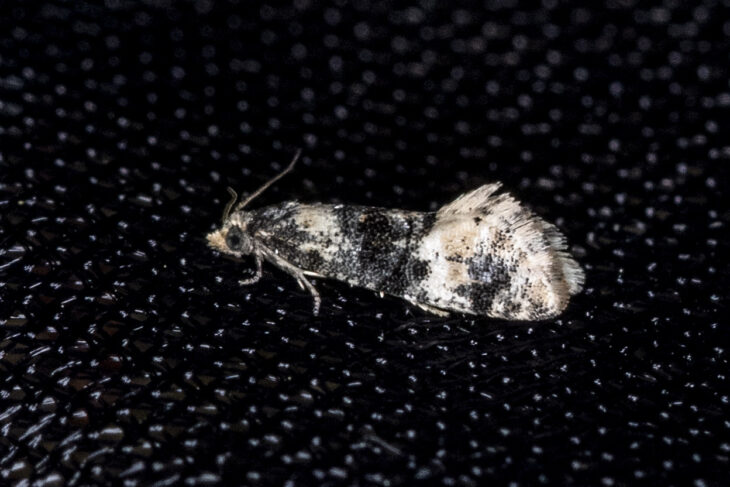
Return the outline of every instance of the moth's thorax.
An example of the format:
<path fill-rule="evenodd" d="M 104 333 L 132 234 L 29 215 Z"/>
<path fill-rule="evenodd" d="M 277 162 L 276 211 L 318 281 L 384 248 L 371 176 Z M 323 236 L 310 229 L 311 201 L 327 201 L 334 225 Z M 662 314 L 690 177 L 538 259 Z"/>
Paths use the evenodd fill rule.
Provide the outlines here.
<path fill-rule="evenodd" d="M 254 249 L 253 240 L 249 233 L 249 226 L 251 218 L 251 213 L 242 211 L 231 214 L 221 227 L 207 235 L 207 240 L 210 247 L 223 253 L 239 256 L 247 255 L 253 253 Z"/>

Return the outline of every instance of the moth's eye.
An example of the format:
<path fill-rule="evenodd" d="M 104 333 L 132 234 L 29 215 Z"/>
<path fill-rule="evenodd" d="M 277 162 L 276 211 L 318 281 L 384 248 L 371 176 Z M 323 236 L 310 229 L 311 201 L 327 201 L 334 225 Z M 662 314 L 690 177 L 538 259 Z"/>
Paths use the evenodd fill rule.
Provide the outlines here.
<path fill-rule="evenodd" d="M 234 250 L 238 250 L 242 247 L 243 239 L 243 234 L 241 230 L 237 227 L 232 227 L 229 231 L 226 236 L 226 244 L 230 249 Z"/>

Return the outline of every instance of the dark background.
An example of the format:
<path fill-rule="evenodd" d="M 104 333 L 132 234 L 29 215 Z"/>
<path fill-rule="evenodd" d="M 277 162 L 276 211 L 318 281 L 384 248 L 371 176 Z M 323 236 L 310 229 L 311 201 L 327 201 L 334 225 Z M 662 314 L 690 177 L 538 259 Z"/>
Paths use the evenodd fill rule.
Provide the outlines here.
<path fill-rule="evenodd" d="M 297 2 L 293 3 L 110 1 L 0 2 L 0 484 L 29 479 L 42 486 L 99 484 L 121 477 L 129 486 L 151 483 L 279 485 L 478 485 L 493 481 L 518 485 L 719 485 L 730 471 L 730 383 L 727 302 L 728 207 L 721 196 L 730 174 L 730 6 L 726 0 L 644 2 L 516 2 Z M 293 199 L 430 210 L 481 184 L 496 180 L 563 231 L 588 275 L 586 288 L 559 319 L 538 323 L 512 323 L 486 319 L 432 317 L 396 300 L 331 281 L 316 282 L 324 300 L 320 317 L 311 316 L 311 299 L 288 275 L 267 266 L 263 281 L 249 288 L 236 285 L 253 264 L 232 262 L 205 248 L 204 234 L 219 222 L 229 186 L 249 192 L 284 167 L 298 146 L 305 152 L 298 168 L 257 201 L 258 205 Z"/>

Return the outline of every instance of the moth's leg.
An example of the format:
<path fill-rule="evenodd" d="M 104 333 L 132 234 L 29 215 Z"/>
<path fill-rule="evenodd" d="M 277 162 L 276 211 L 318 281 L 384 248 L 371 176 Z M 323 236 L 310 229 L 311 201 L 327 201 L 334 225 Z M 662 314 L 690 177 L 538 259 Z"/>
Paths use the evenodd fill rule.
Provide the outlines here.
<path fill-rule="evenodd" d="M 447 317 L 451 314 L 445 310 L 421 303 L 415 303 L 418 307 L 426 311 L 436 315 L 440 317 Z"/>
<path fill-rule="evenodd" d="M 305 278 L 303 274 L 301 276 L 296 278 L 299 280 L 300 285 L 302 285 L 309 291 L 313 298 L 314 303 L 313 304 L 313 314 L 318 315 L 320 307 L 321 301 L 320 295 L 314 286 Z"/>
<path fill-rule="evenodd" d="M 297 281 L 300 287 L 309 291 L 313 298 L 313 314 L 317 316 L 320 308 L 321 300 L 320 296 L 314 285 L 305 277 L 305 271 L 289 263 L 289 262 L 274 254 L 269 254 L 268 256 L 275 265 L 292 275 Z"/>
<path fill-rule="evenodd" d="M 416 301 L 411 299 L 407 299 L 410 303 L 422 309 L 423 310 L 431 313 L 441 317 L 446 317 L 450 315 L 450 313 L 446 311 L 436 307 L 422 303 Z"/>
<path fill-rule="evenodd" d="M 238 281 L 239 285 L 244 286 L 253 284 L 259 281 L 262 277 L 262 265 L 263 259 L 258 253 L 255 257 L 256 268 L 254 276 L 250 277 L 251 278 L 243 279 Z"/>

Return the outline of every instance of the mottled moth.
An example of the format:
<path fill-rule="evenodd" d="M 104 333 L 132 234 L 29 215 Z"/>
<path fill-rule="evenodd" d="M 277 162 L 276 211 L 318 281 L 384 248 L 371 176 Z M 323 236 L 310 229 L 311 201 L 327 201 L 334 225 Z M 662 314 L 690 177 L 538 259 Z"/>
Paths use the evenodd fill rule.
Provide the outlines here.
<path fill-rule="evenodd" d="M 262 261 L 267 261 L 293 276 L 313 297 L 313 313 L 318 314 L 321 298 L 309 277 L 330 278 L 401 298 L 432 313 L 443 315 L 453 312 L 515 320 L 537 320 L 555 317 L 565 309 L 571 296 L 582 290 L 584 272 L 568 252 L 565 238 L 555 226 L 545 221 L 506 193 L 498 193 L 500 183 L 486 184 L 460 196 L 433 213 L 343 204 L 306 204 L 290 201 L 244 212 L 246 206 L 272 184 L 291 170 L 299 157 L 299 151 L 288 167 L 238 204 L 236 193 L 229 188 L 232 198 L 224 211 L 221 227 L 207 235 L 210 248 L 238 257 L 253 255 L 256 268 L 253 277 L 238 282 L 243 285 L 255 283 L 262 277 Z"/>

